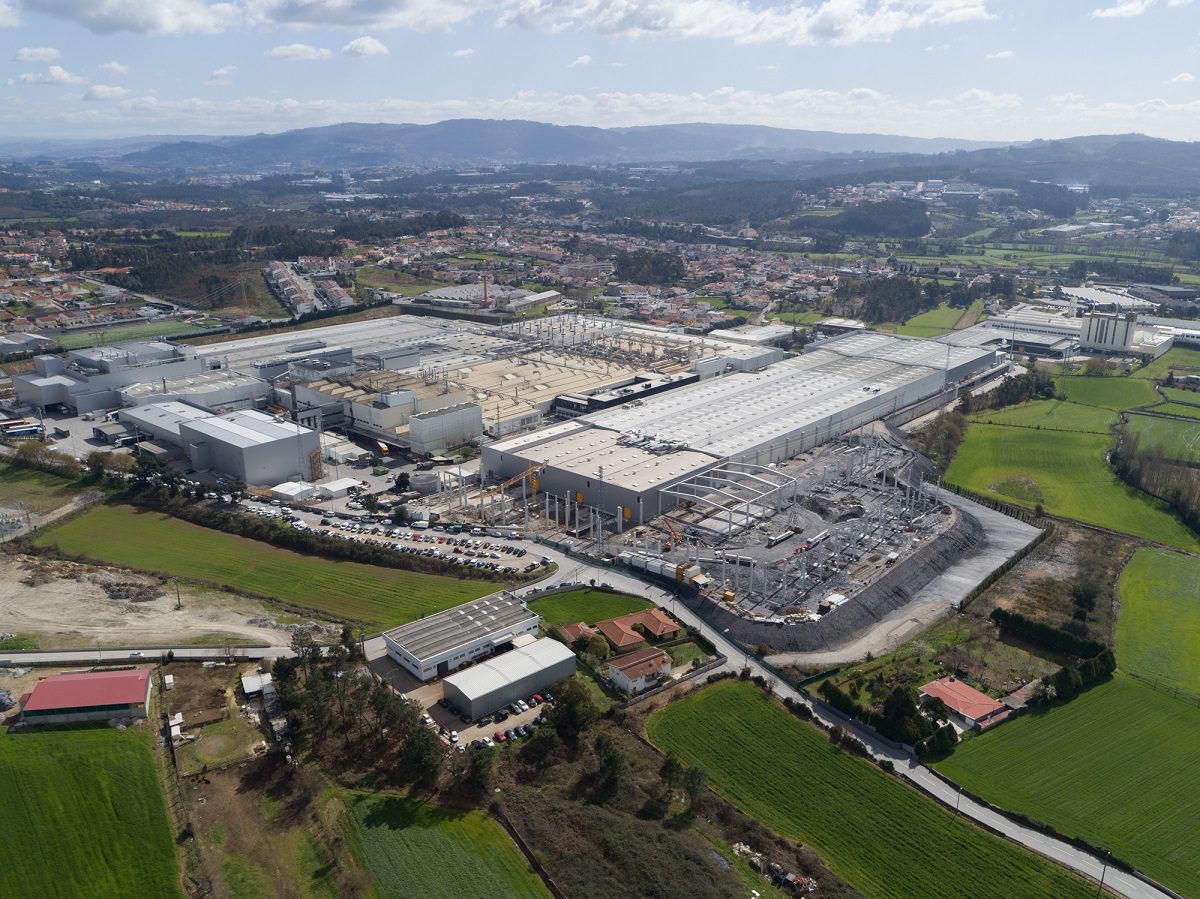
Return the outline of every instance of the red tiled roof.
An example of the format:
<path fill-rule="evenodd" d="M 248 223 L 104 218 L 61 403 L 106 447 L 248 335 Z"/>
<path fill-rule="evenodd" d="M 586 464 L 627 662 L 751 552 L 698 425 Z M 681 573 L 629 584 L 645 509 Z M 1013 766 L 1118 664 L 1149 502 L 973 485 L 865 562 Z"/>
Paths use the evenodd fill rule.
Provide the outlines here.
<path fill-rule="evenodd" d="M 39 682 L 34 688 L 28 702 L 22 704 L 23 711 L 39 711 L 66 708 L 82 708 L 110 705 L 132 705 L 145 703 L 150 669 L 139 668 L 130 670 L 93 672 L 53 675 Z"/>
<path fill-rule="evenodd" d="M 942 699 L 951 709 L 968 718 L 978 721 L 1005 708 L 1003 704 L 959 680 L 947 676 L 923 686 L 920 692 Z"/>
<path fill-rule="evenodd" d="M 578 623 L 566 624 L 559 628 L 559 633 L 567 643 L 572 643 L 584 634 L 592 635 L 597 633 L 596 629 L 591 627 L 583 622 L 576 622 Z"/>
<path fill-rule="evenodd" d="M 679 624 L 658 608 L 654 608 L 626 616 L 619 620 L 628 621 L 630 625 L 641 624 L 653 637 L 660 638 L 668 634 L 679 632 Z"/>
<path fill-rule="evenodd" d="M 620 618 L 597 622 L 595 626 L 613 645 L 618 651 L 640 644 L 643 640 L 642 636 L 633 630 L 627 616 Z"/>
<path fill-rule="evenodd" d="M 665 666 L 671 664 L 671 657 L 661 649 L 653 648 L 648 648 L 608 661 L 609 668 L 622 672 L 627 679 L 632 681 L 647 674 L 660 672 Z"/>

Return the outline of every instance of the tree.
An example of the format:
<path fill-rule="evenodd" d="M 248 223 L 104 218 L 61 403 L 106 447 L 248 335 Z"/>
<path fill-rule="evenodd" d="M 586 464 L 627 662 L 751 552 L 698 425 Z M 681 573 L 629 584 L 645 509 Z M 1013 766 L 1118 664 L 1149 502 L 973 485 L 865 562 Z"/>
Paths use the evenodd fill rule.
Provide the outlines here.
<path fill-rule="evenodd" d="M 486 791 L 494 781 L 497 764 L 497 757 L 495 748 L 486 746 L 470 747 L 467 753 L 468 761 L 468 767 L 466 777 L 467 784 L 480 792 Z"/>
<path fill-rule="evenodd" d="M 574 743 L 580 734 L 594 723 L 599 718 L 599 710 L 586 684 L 577 677 L 573 676 L 556 684 L 553 691 L 555 700 L 545 717 L 564 742 Z"/>
<path fill-rule="evenodd" d="M 931 695 L 927 695 L 922 698 L 921 705 L 923 710 L 927 717 L 936 724 L 940 724 L 949 721 L 951 712 L 946 703 L 939 697 Z"/>
<path fill-rule="evenodd" d="M 608 797 L 612 795 L 625 769 L 626 763 L 624 756 L 611 737 L 605 732 L 596 737 L 594 747 L 600 763 L 598 793 Z"/>
<path fill-rule="evenodd" d="M 366 493 L 359 496 L 359 501 L 363 506 L 364 510 L 371 513 L 377 512 L 379 508 L 379 500 L 376 494 Z"/>
<path fill-rule="evenodd" d="M 104 475 L 108 469 L 108 462 L 112 455 L 112 453 L 100 450 L 93 450 L 88 452 L 85 458 L 85 466 L 92 476 L 100 477 Z"/>
<path fill-rule="evenodd" d="M 698 766 L 690 766 L 682 771 L 681 786 L 688 797 L 689 809 L 693 809 L 696 803 L 705 790 L 707 785 L 706 771 Z"/>
<path fill-rule="evenodd" d="M 438 737 L 430 729 L 421 727 L 413 731 L 405 742 L 401 754 L 401 764 L 405 774 L 419 789 L 433 790 L 437 785 L 442 763 L 444 757 Z"/>
<path fill-rule="evenodd" d="M 585 646 L 585 652 L 590 655 L 601 661 L 607 658 L 609 654 L 609 645 L 606 639 L 602 635 L 594 634 L 587 638 Z"/>
<path fill-rule="evenodd" d="M 683 765 L 673 751 L 669 751 L 660 766 L 659 776 L 667 791 L 668 797 L 673 793 L 680 781 L 684 771 Z"/>

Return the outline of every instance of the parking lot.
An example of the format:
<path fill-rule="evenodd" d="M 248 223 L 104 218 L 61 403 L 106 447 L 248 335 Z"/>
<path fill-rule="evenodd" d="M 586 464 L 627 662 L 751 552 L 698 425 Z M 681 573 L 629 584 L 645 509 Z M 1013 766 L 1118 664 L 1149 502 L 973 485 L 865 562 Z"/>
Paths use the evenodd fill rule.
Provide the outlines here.
<path fill-rule="evenodd" d="M 423 715 L 429 717 L 422 722 L 435 730 L 447 745 L 459 745 L 466 748 L 474 741 L 490 740 L 496 744 L 496 733 L 512 730 L 517 737 L 515 730 L 518 726 L 524 728 L 535 723 L 546 707 L 546 703 L 533 705 L 525 711 L 514 712 L 511 708 L 492 713 L 477 721 L 464 720 L 461 714 L 444 702 L 442 681 L 421 682 L 399 665 L 389 656 L 385 654 L 370 660 L 371 668 L 398 693 L 419 707 Z M 457 735 L 457 740 L 452 740 L 452 735 Z M 525 697 L 526 703 L 533 697 Z"/>
<path fill-rule="evenodd" d="M 379 547 L 389 547 L 398 552 L 422 555 L 466 567 L 484 568 L 503 573 L 533 572 L 544 564 L 541 554 L 532 553 L 523 546 L 524 534 L 509 531 L 507 537 L 488 536 L 481 528 L 453 530 L 457 525 L 420 528 L 388 519 L 355 512 L 333 513 L 285 504 L 281 501 L 244 498 L 239 504 L 245 513 L 287 520 L 294 528 Z"/>

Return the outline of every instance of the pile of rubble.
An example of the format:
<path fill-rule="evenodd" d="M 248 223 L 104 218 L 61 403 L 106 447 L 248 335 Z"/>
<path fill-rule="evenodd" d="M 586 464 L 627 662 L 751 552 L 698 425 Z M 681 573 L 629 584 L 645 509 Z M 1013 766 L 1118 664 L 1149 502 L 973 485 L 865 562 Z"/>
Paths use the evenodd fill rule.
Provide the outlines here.
<path fill-rule="evenodd" d="M 746 844 L 738 842 L 732 847 L 735 854 L 741 857 L 747 858 L 752 868 L 769 879 L 772 884 L 796 895 L 814 894 L 818 885 L 815 879 L 787 871 L 781 865 L 767 860 L 763 854 L 754 850 Z"/>
<path fill-rule="evenodd" d="M 124 568 L 80 562 L 40 560 L 22 556 L 23 568 L 29 572 L 22 581 L 25 586 L 36 587 L 49 583 L 56 579 L 68 579 L 91 582 L 101 587 L 110 599 L 144 602 L 159 598 L 163 593 L 161 580 L 153 577 L 136 575 Z"/>
<path fill-rule="evenodd" d="M 248 619 L 246 623 L 252 626 L 281 630 L 290 633 L 307 632 L 314 636 L 339 636 L 342 629 L 332 625 L 324 625 L 311 621 L 301 624 L 280 624 L 273 617 L 267 616 Z"/>

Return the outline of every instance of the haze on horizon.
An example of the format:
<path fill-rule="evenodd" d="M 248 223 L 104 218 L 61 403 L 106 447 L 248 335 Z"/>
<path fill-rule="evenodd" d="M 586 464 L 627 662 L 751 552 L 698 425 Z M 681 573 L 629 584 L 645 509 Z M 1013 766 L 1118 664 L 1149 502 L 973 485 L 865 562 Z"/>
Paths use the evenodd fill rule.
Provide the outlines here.
<path fill-rule="evenodd" d="M 453 118 L 527 119 L 565 125 L 621 126 L 708 122 L 997 141 L 1135 132 L 1177 140 L 1200 140 L 1200 3 L 1183 0 L 796 0 L 217 0 L 0 0 L 0 37 L 8 50 L 0 60 L 0 130 L 8 139 L 113 137 L 149 134 L 250 134 L 350 121 L 430 123 Z"/>

